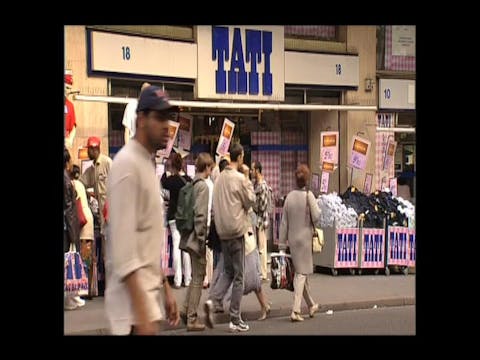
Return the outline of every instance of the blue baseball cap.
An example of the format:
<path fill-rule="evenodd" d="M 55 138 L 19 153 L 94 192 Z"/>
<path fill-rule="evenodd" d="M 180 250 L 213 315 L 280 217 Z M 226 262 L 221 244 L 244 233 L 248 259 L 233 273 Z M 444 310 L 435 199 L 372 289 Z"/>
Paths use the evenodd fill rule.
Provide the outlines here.
<path fill-rule="evenodd" d="M 149 110 L 164 111 L 178 112 L 180 107 L 170 104 L 170 100 L 167 93 L 157 86 L 152 85 L 145 88 L 140 94 L 136 112 Z"/>

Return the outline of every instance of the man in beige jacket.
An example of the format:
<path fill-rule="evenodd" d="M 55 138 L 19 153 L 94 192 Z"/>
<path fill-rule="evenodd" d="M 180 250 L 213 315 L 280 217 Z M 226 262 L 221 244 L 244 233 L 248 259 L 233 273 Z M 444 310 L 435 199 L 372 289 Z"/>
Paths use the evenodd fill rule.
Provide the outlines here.
<path fill-rule="evenodd" d="M 231 162 L 220 174 L 216 180 L 213 198 L 213 207 L 215 214 L 215 226 L 220 239 L 224 261 L 225 276 L 228 281 L 222 282 L 224 289 L 218 289 L 220 294 L 224 294 L 233 282 L 232 295 L 230 305 L 230 321 L 229 328 L 231 332 L 242 331 L 248 331 L 249 327 L 241 318 L 240 304 L 243 294 L 243 281 L 245 252 L 244 235 L 247 231 L 248 218 L 247 211 L 255 203 L 255 196 L 252 183 L 241 174 L 238 170 L 243 163 L 244 154 L 243 147 L 239 144 L 232 144 L 230 151 Z M 212 315 L 214 303 L 217 299 L 210 299 L 205 304 L 206 320 L 207 326 L 213 326 Z"/>

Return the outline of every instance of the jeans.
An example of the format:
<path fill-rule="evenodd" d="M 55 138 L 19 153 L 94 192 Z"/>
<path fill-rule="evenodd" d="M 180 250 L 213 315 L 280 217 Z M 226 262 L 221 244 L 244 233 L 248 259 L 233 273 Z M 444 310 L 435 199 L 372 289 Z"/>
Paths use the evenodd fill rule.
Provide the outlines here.
<path fill-rule="evenodd" d="M 233 281 L 231 302 L 230 303 L 230 320 L 237 325 L 241 318 L 241 312 L 240 307 L 244 289 L 243 277 L 244 273 L 245 245 L 244 236 L 240 237 L 221 241 L 222 250 L 224 265 L 224 273 L 220 278 L 222 281 L 217 282 L 212 290 L 212 301 L 217 304 L 221 303 L 223 298 Z M 218 263 L 216 271 L 221 269 Z"/>

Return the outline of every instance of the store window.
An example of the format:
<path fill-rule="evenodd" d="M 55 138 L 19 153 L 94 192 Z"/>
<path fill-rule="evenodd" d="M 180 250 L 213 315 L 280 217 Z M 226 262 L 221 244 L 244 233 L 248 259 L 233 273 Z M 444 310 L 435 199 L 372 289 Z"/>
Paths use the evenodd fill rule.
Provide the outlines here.
<path fill-rule="evenodd" d="M 108 103 L 109 133 L 109 156 L 113 158 L 115 155 L 125 143 L 124 138 L 124 128 L 122 124 L 123 116 L 125 110 L 126 104 Z M 134 98 L 138 98 L 142 84 L 146 81 L 140 80 L 112 79 L 110 81 L 110 96 L 117 97 Z M 164 88 L 168 93 L 171 99 L 180 100 L 193 100 L 193 85 L 187 84 L 167 83 L 152 81 L 148 81 L 150 84 Z"/>
<path fill-rule="evenodd" d="M 415 50 L 416 46 L 416 26 L 385 25 L 377 26 L 377 70 L 403 71 L 416 72 L 416 54 Z"/>
<path fill-rule="evenodd" d="M 333 25 L 286 25 L 284 28 L 285 36 L 301 38 L 307 38 L 320 40 L 335 41 L 337 33 L 337 27 Z"/>
<path fill-rule="evenodd" d="M 395 175 L 398 180 L 398 184 L 402 183 L 408 185 L 413 203 L 415 201 L 416 193 L 416 137 L 415 133 L 399 132 L 395 134 L 395 139 L 397 142 L 397 147 L 395 157 Z M 401 112 L 397 114 L 398 126 L 403 127 L 416 127 L 416 116 L 415 112 Z"/>

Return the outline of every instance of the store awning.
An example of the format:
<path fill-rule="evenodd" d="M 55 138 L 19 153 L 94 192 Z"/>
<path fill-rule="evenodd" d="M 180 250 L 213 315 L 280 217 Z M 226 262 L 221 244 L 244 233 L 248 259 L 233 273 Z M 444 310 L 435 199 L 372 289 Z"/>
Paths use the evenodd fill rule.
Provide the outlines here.
<path fill-rule="evenodd" d="M 317 110 L 336 111 L 377 111 L 377 106 L 347 105 L 331 105 L 309 104 L 282 104 L 260 103 L 238 103 L 218 101 L 193 101 L 171 100 L 171 104 L 184 108 L 199 108 L 222 109 L 247 109 L 262 110 L 285 111 L 313 111 Z M 76 94 L 72 96 L 74 100 L 85 101 L 115 103 L 122 103 L 126 104 L 135 98 L 103 96 L 97 96 Z"/>

